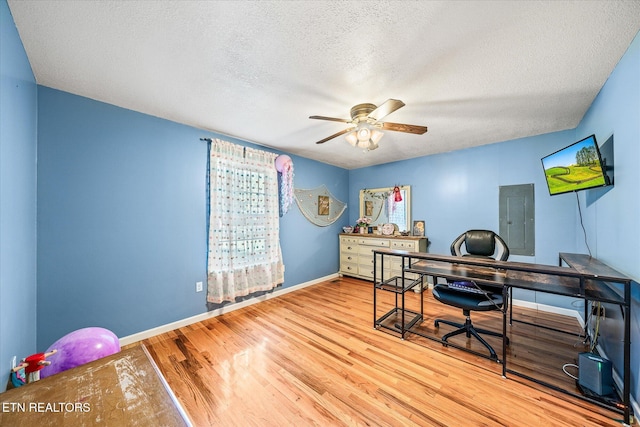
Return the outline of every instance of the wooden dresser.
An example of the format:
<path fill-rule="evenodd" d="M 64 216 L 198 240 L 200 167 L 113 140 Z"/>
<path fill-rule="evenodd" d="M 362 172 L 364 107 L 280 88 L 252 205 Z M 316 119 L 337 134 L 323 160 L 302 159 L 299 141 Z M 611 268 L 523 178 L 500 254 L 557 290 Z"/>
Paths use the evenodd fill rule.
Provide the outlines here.
<path fill-rule="evenodd" d="M 373 234 L 343 234 L 339 234 L 340 246 L 340 274 L 356 277 L 368 280 L 373 280 L 373 250 L 383 248 L 394 250 L 402 250 L 412 252 L 426 252 L 427 248 L 427 238 L 423 237 L 405 236 L 388 236 Z M 400 263 L 399 257 L 385 257 L 384 261 L 385 265 L 384 274 L 386 276 L 381 279 L 387 279 L 395 275 L 400 276 L 402 269 Z M 377 277 L 380 277 L 380 267 L 378 266 Z M 405 277 L 413 278 L 410 272 Z"/>

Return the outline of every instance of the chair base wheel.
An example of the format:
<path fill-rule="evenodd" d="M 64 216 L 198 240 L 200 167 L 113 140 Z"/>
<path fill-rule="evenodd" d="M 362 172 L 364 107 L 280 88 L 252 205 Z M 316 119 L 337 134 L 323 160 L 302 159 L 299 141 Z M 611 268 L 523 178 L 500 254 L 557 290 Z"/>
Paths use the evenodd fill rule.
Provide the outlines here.
<path fill-rule="evenodd" d="M 449 345 L 445 342 L 451 337 L 464 334 L 468 338 L 474 337 L 489 350 L 489 359 L 499 361 L 496 353 L 489 343 L 487 342 L 479 335 L 480 333 L 497 337 L 503 337 L 501 333 L 483 329 L 477 329 L 472 325 L 470 317 L 468 315 L 464 324 L 458 323 L 442 319 L 436 319 L 433 326 L 438 327 L 440 322 L 455 327 L 457 329 L 444 335 L 440 340 L 445 348 Z M 509 341 L 508 337 L 504 337 L 506 344 L 509 345 Z"/>

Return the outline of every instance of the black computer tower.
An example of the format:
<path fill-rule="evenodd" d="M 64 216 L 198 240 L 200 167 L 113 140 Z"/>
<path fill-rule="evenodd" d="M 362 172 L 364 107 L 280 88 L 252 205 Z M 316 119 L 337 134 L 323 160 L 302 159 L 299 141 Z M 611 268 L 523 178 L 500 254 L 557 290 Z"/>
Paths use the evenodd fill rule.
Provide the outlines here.
<path fill-rule="evenodd" d="M 612 365 L 610 361 L 593 353 L 587 352 L 579 353 L 578 363 L 579 367 L 579 377 L 578 381 L 580 386 L 588 389 L 600 396 L 606 396 L 613 393 Z"/>

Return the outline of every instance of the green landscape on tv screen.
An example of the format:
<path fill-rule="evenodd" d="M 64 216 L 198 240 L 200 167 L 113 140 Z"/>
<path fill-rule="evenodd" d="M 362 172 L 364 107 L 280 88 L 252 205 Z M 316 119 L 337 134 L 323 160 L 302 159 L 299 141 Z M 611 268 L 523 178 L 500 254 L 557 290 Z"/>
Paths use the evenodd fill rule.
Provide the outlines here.
<path fill-rule="evenodd" d="M 600 156 L 594 134 L 542 159 L 546 179 L 550 194 L 552 195 L 592 188 L 606 185 L 606 179 L 602 169 Z"/>

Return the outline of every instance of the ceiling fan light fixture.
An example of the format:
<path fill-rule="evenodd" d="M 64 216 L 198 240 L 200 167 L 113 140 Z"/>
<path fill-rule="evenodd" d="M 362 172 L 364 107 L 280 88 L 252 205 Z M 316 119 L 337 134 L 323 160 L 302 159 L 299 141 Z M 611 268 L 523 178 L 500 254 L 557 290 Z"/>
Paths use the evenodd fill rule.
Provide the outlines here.
<path fill-rule="evenodd" d="M 371 136 L 371 132 L 369 128 L 364 126 L 360 127 L 357 131 L 357 139 L 362 142 L 362 141 L 366 141 L 368 142 Z"/>
<path fill-rule="evenodd" d="M 358 143 L 359 142 L 358 140 L 357 131 L 352 131 L 345 136 L 345 138 L 349 144 L 355 147 Z"/>
<path fill-rule="evenodd" d="M 358 128 L 345 135 L 345 138 L 349 144 L 355 147 L 361 148 L 366 151 L 370 151 L 379 148 L 378 143 L 384 134 L 383 132 L 375 128 L 371 129 L 370 126 L 364 125 L 360 125 Z"/>
<path fill-rule="evenodd" d="M 370 140 L 371 140 L 374 145 L 375 143 L 376 148 L 378 147 L 377 144 L 380 140 L 384 134 L 382 131 L 375 129 L 374 128 L 371 132 L 371 136 Z"/>
<path fill-rule="evenodd" d="M 350 112 L 351 120 L 339 118 L 322 116 L 309 116 L 310 119 L 316 119 L 346 123 L 347 128 L 321 140 L 316 142 L 316 144 L 321 144 L 338 136 L 344 135 L 349 144 L 355 147 L 362 148 L 366 151 L 370 151 L 378 148 L 378 143 L 384 134 L 381 130 L 386 130 L 423 135 L 427 130 L 427 126 L 421 126 L 398 123 L 382 122 L 382 119 L 405 105 L 402 101 L 395 99 L 389 99 L 379 106 L 369 103 L 358 104 L 351 108 Z"/>

